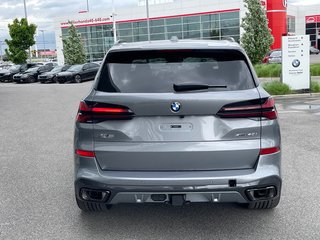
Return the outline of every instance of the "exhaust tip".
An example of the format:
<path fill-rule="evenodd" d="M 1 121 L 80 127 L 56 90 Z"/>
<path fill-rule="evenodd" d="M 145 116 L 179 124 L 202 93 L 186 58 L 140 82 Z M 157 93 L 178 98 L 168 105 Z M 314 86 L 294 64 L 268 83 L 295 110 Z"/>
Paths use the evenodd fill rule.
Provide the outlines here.
<path fill-rule="evenodd" d="M 82 188 L 80 191 L 80 196 L 83 200 L 88 201 L 104 202 L 105 201 L 109 198 L 110 194 L 110 191 L 104 191 L 98 190 L 86 189 Z"/>
<path fill-rule="evenodd" d="M 273 186 L 268 186 L 268 187 L 252 189 L 248 189 L 247 188 L 246 193 L 248 197 L 251 201 L 264 200 L 270 199 L 275 197 L 277 195 L 276 188 Z"/>

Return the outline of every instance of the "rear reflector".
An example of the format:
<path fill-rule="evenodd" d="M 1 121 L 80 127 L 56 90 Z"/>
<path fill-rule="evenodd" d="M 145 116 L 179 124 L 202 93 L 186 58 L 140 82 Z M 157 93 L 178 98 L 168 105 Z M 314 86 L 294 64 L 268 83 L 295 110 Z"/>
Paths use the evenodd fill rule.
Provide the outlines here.
<path fill-rule="evenodd" d="M 264 148 L 260 150 L 260 155 L 264 155 L 273 154 L 279 152 L 280 152 L 280 147 L 273 147 L 271 148 Z"/>
<path fill-rule="evenodd" d="M 79 110 L 76 118 L 77 122 L 86 123 L 96 123 L 108 120 L 128 120 L 133 118 L 134 114 L 129 108 L 122 106 L 110 104 L 93 102 L 89 102 L 81 101 L 79 106 Z"/>
<path fill-rule="evenodd" d="M 77 149 L 76 152 L 77 155 L 85 157 L 95 157 L 95 153 L 93 151 L 89 151 L 81 150 Z"/>
<path fill-rule="evenodd" d="M 238 118 L 259 117 L 263 117 L 272 120 L 277 118 L 277 111 L 276 111 L 274 99 L 270 97 L 271 98 L 261 99 L 257 99 L 249 101 L 235 103 L 227 105 L 221 108 L 217 114 L 219 117 L 224 118 Z"/>

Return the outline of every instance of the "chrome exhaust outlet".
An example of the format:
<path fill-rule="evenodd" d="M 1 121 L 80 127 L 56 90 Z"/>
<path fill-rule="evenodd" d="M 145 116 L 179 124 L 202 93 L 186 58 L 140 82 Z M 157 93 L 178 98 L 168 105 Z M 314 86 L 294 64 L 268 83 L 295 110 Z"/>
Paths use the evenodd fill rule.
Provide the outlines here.
<path fill-rule="evenodd" d="M 247 188 L 246 193 L 248 197 L 251 201 L 266 200 L 273 198 L 277 195 L 276 188 L 273 186 L 268 186 L 268 187 L 252 189 L 248 189 Z"/>
<path fill-rule="evenodd" d="M 87 201 L 104 202 L 108 199 L 110 195 L 110 191 L 95 190 L 82 188 L 80 191 L 80 196 L 83 200 Z"/>

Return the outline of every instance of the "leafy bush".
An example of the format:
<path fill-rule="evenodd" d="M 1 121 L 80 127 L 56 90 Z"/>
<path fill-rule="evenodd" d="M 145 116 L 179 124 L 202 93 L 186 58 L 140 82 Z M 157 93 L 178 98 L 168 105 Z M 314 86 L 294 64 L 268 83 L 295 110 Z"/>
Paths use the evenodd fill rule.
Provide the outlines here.
<path fill-rule="evenodd" d="M 310 72 L 311 76 L 320 76 L 320 64 L 311 64 L 310 68 Z"/>
<path fill-rule="evenodd" d="M 270 82 L 263 84 L 263 87 L 269 94 L 274 95 L 283 95 L 292 93 L 290 87 L 286 84 L 282 83 L 278 81 L 274 81 Z"/>
<path fill-rule="evenodd" d="M 281 64 L 258 64 L 260 65 L 255 65 L 255 70 L 259 78 L 260 77 L 280 77 L 281 73 Z"/>
<path fill-rule="evenodd" d="M 279 77 L 281 76 L 282 66 L 281 64 L 257 64 L 259 65 L 255 65 L 255 70 L 259 78 Z M 311 64 L 310 67 L 310 72 L 311 76 L 320 76 L 320 64 Z"/>
<path fill-rule="evenodd" d="M 320 92 L 320 83 L 316 81 L 311 81 L 311 92 L 317 93 Z"/>

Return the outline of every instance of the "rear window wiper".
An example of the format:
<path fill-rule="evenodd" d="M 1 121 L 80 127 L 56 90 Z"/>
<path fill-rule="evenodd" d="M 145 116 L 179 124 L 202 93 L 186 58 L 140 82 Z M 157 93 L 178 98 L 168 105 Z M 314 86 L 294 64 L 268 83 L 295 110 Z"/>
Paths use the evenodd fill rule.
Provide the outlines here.
<path fill-rule="evenodd" d="M 174 83 L 173 88 L 175 92 L 189 91 L 204 90 L 212 88 L 227 88 L 227 86 L 223 85 L 216 85 L 198 84 L 183 84 L 179 85 L 175 84 Z"/>

